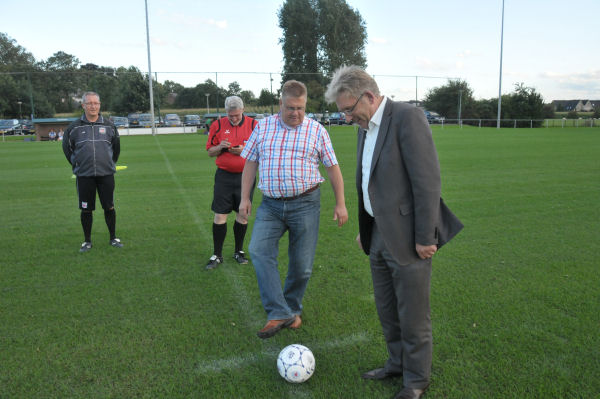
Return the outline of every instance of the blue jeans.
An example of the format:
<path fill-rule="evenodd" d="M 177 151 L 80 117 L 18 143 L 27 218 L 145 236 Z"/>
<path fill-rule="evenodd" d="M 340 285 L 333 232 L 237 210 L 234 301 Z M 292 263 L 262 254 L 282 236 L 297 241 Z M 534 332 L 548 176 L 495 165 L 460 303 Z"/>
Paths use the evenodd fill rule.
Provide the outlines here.
<path fill-rule="evenodd" d="M 269 320 L 287 319 L 302 313 L 302 299 L 312 271 L 318 236 L 320 213 L 320 190 L 318 189 L 297 199 L 287 201 L 277 200 L 264 196 L 262 202 L 257 211 L 251 239 L 249 246 L 249 251 L 256 273 L 261 299 Z M 286 231 L 289 231 L 288 270 L 283 289 L 278 268 L 278 257 L 279 241 Z"/>

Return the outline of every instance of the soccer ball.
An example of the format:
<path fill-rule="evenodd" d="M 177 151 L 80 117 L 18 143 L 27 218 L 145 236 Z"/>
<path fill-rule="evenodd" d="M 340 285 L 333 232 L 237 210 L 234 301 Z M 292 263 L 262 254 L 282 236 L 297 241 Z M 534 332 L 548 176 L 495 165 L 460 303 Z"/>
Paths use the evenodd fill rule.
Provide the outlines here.
<path fill-rule="evenodd" d="M 293 344 L 284 348 L 280 353 L 277 360 L 277 366 L 279 373 L 286 381 L 294 383 L 301 383 L 309 379 L 313 375 L 315 368 L 315 361 L 314 356 L 310 349 L 300 344 Z"/>

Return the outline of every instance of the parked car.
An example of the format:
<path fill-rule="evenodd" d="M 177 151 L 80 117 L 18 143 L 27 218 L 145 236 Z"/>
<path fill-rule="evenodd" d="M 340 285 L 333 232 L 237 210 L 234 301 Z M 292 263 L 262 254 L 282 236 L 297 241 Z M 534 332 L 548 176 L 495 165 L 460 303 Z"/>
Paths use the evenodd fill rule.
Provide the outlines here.
<path fill-rule="evenodd" d="M 148 113 L 143 113 L 145 114 L 139 114 L 138 122 L 138 126 L 147 128 L 152 127 L 153 123 L 152 115 Z"/>
<path fill-rule="evenodd" d="M 21 132 L 21 125 L 17 119 L 8 119 L 4 120 L 0 120 L 0 134 L 9 135 L 20 134 Z"/>
<path fill-rule="evenodd" d="M 109 118 L 117 128 L 129 128 L 129 119 L 126 117 L 114 116 L 110 116 L 110 118 Z"/>
<path fill-rule="evenodd" d="M 445 118 L 440 116 L 438 113 L 431 111 L 424 110 L 425 115 L 427 119 L 427 120 L 430 124 L 435 123 L 441 123 Z"/>
<path fill-rule="evenodd" d="M 210 125 L 214 120 L 222 118 L 223 117 L 227 115 L 223 113 L 208 113 L 203 115 L 203 123 L 206 129 L 208 130 L 210 129 Z M 252 114 L 251 113 L 247 113 L 247 115 L 252 116 Z"/>
<path fill-rule="evenodd" d="M 129 127 L 133 128 L 138 127 L 140 127 L 139 119 L 140 115 L 139 113 L 131 113 L 128 115 L 128 119 Z"/>
<path fill-rule="evenodd" d="M 22 119 L 21 121 L 20 119 L 21 128 L 21 132 L 24 134 L 34 134 L 35 132 L 35 126 L 33 122 L 33 121 L 26 119 Z"/>
<path fill-rule="evenodd" d="M 194 126 L 198 127 L 202 126 L 202 124 L 201 119 L 199 115 L 185 115 L 184 117 L 183 124 L 186 126 Z"/>
<path fill-rule="evenodd" d="M 307 116 L 305 117 L 307 117 L 314 120 L 318 122 L 320 122 L 318 115 L 314 113 L 309 113 L 305 115 Z"/>
<path fill-rule="evenodd" d="M 329 115 L 328 122 L 329 124 L 342 125 L 346 123 L 345 118 L 345 114 L 342 112 L 334 112 Z"/>
<path fill-rule="evenodd" d="M 168 127 L 178 127 L 182 126 L 182 123 L 179 116 L 176 114 L 166 114 L 164 120 L 164 125 Z"/>

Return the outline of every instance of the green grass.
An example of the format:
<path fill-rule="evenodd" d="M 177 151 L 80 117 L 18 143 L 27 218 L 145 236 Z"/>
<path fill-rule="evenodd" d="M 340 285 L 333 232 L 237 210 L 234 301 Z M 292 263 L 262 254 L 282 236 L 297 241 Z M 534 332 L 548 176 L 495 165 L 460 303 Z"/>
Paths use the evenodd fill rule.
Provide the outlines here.
<path fill-rule="evenodd" d="M 0 254 L 0 398 L 387 398 L 400 389 L 401 381 L 370 382 L 359 379 L 360 372 L 382 365 L 387 355 L 374 307 L 368 260 L 356 246 L 355 137 L 352 127 L 336 127 L 331 134 L 345 179 L 350 222 L 339 230 L 332 220 L 333 195 L 327 183 L 322 191 L 322 220 L 314 271 L 305 298 L 304 326 L 298 331 L 285 330 L 270 340 L 261 341 L 254 334 L 265 322 L 253 268 L 234 264 L 231 221 L 225 246 L 226 263 L 209 273 L 203 267 L 212 252 L 211 203 L 215 161 L 206 156 L 204 135 L 123 137 L 121 164 L 129 167 L 116 175 L 117 232 L 126 246 L 121 251 L 110 247 L 101 210 L 95 213 L 92 251 L 82 255 L 77 252 L 82 237 L 74 183 L 58 142 L 0 142 L 1 219 Z M 441 162 L 444 199 L 465 224 L 465 230 L 435 256 L 432 286 L 432 315 L 434 326 L 434 357 L 432 385 L 426 398 L 597 398 L 600 394 L 600 280 L 597 261 L 600 212 L 600 129 L 490 129 L 435 127 L 433 132 Z M 304 384 L 292 385 L 280 378 L 275 367 L 277 353 L 289 343 L 302 343 L 313 350 L 317 363 L 315 376 Z M 285 272 L 285 241 L 280 255 Z"/>

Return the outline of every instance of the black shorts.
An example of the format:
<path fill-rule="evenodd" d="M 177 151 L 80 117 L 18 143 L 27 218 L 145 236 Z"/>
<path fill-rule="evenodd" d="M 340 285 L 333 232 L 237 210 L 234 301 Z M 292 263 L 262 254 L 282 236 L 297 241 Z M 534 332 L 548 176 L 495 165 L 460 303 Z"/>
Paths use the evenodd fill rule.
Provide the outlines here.
<path fill-rule="evenodd" d="M 228 214 L 234 211 L 238 213 L 241 200 L 241 191 L 242 173 L 232 173 L 219 168 L 217 168 L 214 180 L 214 189 L 212 206 L 211 207 L 212 211 L 218 214 Z M 252 200 L 254 188 L 253 184 L 250 195 L 250 199 Z"/>
<path fill-rule="evenodd" d="M 115 184 L 114 175 L 110 175 L 106 176 L 93 176 L 89 177 L 77 176 L 76 181 L 77 192 L 78 194 L 79 209 L 92 211 L 95 210 L 96 193 L 97 191 L 103 209 L 107 210 L 114 207 L 114 192 Z"/>

